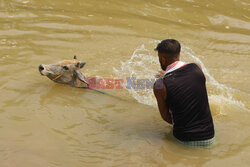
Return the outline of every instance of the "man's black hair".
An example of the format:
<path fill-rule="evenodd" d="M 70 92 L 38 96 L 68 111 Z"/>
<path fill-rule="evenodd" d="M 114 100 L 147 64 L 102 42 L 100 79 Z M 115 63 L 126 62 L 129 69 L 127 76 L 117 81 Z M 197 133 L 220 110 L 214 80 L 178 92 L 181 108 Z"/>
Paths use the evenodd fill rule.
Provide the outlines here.
<path fill-rule="evenodd" d="M 167 40 L 162 40 L 157 46 L 155 49 L 155 51 L 158 51 L 160 53 L 164 53 L 170 55 L 174 57 L 179 55 L 181 50 L 181 46 L 179 42 L 177 40 L 173 39 L 165 39 Z"/>

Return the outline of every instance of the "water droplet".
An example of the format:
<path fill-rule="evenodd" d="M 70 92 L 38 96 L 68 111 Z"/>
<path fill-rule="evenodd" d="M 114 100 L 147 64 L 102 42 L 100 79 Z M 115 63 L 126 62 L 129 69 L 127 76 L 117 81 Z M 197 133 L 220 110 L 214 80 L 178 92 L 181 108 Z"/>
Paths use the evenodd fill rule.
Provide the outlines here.
<path fill-rule="evenodd" d="M 21 3 L 25 4 L 29 3 L 29 1 L 24 1 Z"/>

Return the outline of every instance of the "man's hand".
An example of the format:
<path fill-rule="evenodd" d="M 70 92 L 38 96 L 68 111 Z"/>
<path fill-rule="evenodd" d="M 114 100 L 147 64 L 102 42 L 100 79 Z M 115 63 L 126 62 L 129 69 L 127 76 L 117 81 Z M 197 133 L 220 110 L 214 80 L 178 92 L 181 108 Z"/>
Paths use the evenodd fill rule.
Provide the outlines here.
<path fill-rule="evenodd" d="M 155 73 L 155 77 L 158 78 L 163 78 L 163 77 L 165 73 L 165 71 L 161 70 L 160 69 L 156 75 Z"/>

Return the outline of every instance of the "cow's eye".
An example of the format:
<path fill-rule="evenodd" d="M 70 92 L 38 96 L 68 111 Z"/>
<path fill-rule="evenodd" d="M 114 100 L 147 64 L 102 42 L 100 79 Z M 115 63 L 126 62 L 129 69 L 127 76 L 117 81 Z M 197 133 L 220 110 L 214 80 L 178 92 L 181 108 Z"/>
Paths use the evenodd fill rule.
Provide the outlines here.
<path fill-rule="evenodd" d="M 66 66 L 63 66 L 64 71 L 65 70 L 69 70 L 70 69 Z"/>

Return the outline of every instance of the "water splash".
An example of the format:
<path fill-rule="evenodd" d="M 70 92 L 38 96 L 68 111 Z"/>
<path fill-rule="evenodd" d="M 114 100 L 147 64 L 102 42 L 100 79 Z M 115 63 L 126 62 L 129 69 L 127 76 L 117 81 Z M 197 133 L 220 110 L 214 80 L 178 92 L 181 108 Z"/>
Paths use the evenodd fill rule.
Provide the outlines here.
<path fill-rule="evenodd" d="M 208 90 L 210 104 L 214 114 L 226 114 L 226 113 L 230 107 L 235 109 L 235 107 L 245 111 L 249 111 L 241 101 L 235 99 L 233 95 L 235 90 L 224 85 L 219 83 L 209 72 L 202 61 L 196 56 L 192 49 L 186 46 L 182 46 L 182 56 L 182 61 L 199 63 L 201 66 L 205 75 L 206 75 Z M 161 42 L 157 40 L 155 41 L 151 41 L 145 44 L 143 44 L 133 52 L 131 58 L 124 62 L 121 62 L 121 66 L 119 70 L 114 68 L 114 72 L 121 78 L 131 77 L 135 77 L 138 79 L 153 79 L 155 75 L 159 69 L 160 65 L 158 61 L 158 57 L 156 55 L 153 50 L 156 44 Z M 152 89 L 126 89 L 132 97 L 136 99 L 138 102 L 156 107 L 157 104 Z"/>
<path fill-rule="evenodd" d="M 124 62 L 121 62 L 121 69 L 116 69 L 114 68 L 115 73 L 120 77 L 122 78 L 131 77 L 135 77 L 138 79 L 153 79 L 159 65 L 159 63 L 157 57 L 153 56 L 149 49 L 146 49 L 145 45 L 143 44 L 138 48 L 134 51 L 130 59 Z M 138 102 L 149 105 L 156 106 L 156 102 L 154 97 L 153 94 L 153 90 L 151 89 L 127 89 L 127 90 L 131 96 L 137 100 Z"/>
<path fill-rule="evenodd" d="M 210 74 L 208 70 L 205 66 L 203 62 L 198 58 L 192 50 L 192 49 L 186 46 L 182 46 L 182 51 L 185 56 L 187 60 L 185 61 L 190 62 L 195 62 L 201 65 L 203 72 L 206 76 L 207 82 L 207 86 L 214 90 L 209 92 L 209 100 L 211 105 L 214 106 L 219 113 L 220 114 L 226 114 L 227 110 L 228 110 L 228 106 L 236 106 L 242 110 L 249 111 L 241 101 L 235 99 L 233 95 L 236 90 L 233 89 L 227 86 L 220 83 Z"/>

